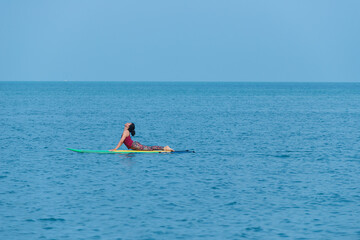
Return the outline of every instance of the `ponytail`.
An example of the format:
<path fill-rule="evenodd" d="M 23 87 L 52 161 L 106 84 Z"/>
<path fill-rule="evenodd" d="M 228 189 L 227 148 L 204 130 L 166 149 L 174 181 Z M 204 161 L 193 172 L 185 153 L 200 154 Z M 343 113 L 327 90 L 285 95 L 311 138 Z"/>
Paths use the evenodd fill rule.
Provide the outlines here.
<path fill-rule="evenodd" d="M 136 135 L 135 134 L 135 124 L 133 123 L 132 122 L 128 129 L 132 136 Z"/>

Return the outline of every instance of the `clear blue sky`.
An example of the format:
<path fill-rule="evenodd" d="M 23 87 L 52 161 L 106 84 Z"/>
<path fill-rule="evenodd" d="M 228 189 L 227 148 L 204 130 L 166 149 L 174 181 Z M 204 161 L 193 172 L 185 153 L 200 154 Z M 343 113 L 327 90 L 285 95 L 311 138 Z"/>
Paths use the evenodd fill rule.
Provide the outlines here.
<path fill-rule="evenodd" d="M 56 1 L 0 0 L 0 81 L 201 81 L 275 81 L 360 82 L 360 0 L 272 0 L 227 0 L 223 1 L 201 0 L 112 0 L 60 0 Z"/>

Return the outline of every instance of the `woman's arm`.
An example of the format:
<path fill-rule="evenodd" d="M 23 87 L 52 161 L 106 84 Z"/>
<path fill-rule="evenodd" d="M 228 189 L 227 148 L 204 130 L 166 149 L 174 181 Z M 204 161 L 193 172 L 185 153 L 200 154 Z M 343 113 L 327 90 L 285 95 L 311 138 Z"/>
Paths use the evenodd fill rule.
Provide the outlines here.
<path fill-rule="evenodd" d="M 120 140 L 117 146 L 116 147 L 116 148 L 110 150 L 110 151 L 114 151 L 118 149 L 123 143 L 126 137 L 128 137 L 130 134 L 128 130 L 124 130 L 124 131 Z"/>

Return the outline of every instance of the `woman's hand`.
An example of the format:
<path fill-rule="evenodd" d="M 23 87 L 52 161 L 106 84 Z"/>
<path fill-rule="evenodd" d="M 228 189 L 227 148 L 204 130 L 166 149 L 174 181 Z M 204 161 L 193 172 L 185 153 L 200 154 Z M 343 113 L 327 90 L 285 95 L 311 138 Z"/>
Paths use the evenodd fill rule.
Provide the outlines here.
<path fill-rule="evenodd" d="M 111 149 L 108 151 L 116 151 L 118 149 Z"/>

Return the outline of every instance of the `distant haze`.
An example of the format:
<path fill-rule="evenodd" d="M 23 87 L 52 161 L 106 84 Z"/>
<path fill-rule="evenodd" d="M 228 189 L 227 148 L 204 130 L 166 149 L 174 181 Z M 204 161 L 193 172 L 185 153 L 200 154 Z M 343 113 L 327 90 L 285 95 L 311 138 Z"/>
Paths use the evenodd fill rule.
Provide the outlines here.
<path fill-rule="evenodd" d="M 299 0 L 295 1 L 283 0 L 228 0 L 224 1 L 200 0 L 160 0 L 96 1 L 91 0 L 33 1 L 4 1 L 0 1 L 0 81 L 237 81 L 336 82 L 360 82 L 360 1 L 356 0 L 337 1 L 329 0 Z"/>

